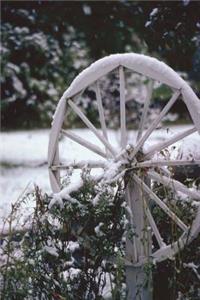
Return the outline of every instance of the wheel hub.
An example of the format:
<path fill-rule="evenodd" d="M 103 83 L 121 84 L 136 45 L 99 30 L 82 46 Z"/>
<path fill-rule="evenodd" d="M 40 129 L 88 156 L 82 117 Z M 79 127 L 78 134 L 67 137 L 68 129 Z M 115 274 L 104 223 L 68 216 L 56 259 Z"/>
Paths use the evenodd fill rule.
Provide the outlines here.
<path fill-rule="evenodd" d="M 142 150 L 138 151 L 136 155 L 132 154 L 134 153 L 134 146 L 130 144 L 129 143 L 126 147 L 126 150 L 125 157 L 128 161 L 132 168 L 133 167 L 139 162 L 142 162 L 144 157 L 144 154 Z"/>

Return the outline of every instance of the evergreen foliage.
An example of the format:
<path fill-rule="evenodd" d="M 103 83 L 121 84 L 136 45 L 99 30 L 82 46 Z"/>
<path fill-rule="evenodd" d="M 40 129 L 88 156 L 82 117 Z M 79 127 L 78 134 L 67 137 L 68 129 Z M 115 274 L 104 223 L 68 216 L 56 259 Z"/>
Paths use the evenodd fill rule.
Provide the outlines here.
<path fill-rule="evenodd" d="M 149 54 L 160 58 L 165 61 L 175 69 L 187 73 L 190 79 L 194 80 L 194 85 L 198 90 L 199 80 L 199 68 L 200 64 L 199 53 L 199 2 L 180 1 L 176 2 L 161 1 L 157 2 L 134 1 L 83 1 L 68 2 L 56 1 L 33 1 L 28 3 L 20 1 L 2 1 L 1 50 L 2 59 L 1 63 L 2 105 L 2 128 L 46 127 L 50 125 L 50 121 L 57 102 L 63 91 L 67 88 L 74 77 L 86 66 L 91 62 L 111 53 L 128 52 L 136 52 Z"/>
<path fill-rule="evenodd" d="M 46 195 L 42 195 L 40 190 L 37 187 L 34 194 L 36 201 L 36 207 L 30 229 L 25 233 L 20 233 L 15 236 L 10 232 L 8 239 L 3 240 L 2 248 L 5 259 L 5 263 L 2 268 L 1 280 L 2 282 L 2 299 L 103 299 L 102 292 L 112 277 L 112 292 L 113 296 L 122 298 L 122 284 L 124 280 L 124 273 L 121 267 L 124 250 L 121 242 L 124 229 L 124 207 L 120 208 L 123 201 L 119 190 L 114 195 L 112 188 L 104 187 L 100 193 L 94 182 L 88 181 L 85 177 L 83 187 L 71 195 L 72 198 L 67 201 L 63 201 L 61 206 L 59 201 L 50 206 L 52 198 Z M 92 203 L 92 202 L 98 192 L 98 203 Z"/>
<path fill-rule="evenodd" d="M 29 226 L 17 232 L 14 225 L 16 212 L 20 212 L 21 203 L 27 200 L 28 195 L 13 206 L 12 214 L 8 220 L 9 228 L 8 234 L 1 237 L 1 266 L 0 287 L 2 299 L 30 299 L 55 299 L 66 300 L 79 299 L 83 300 L 102 299 L 126 299 L 125 268 L 123 259 L 125 250 L 125 236 L 133 234 L 127 216 L 129 211 L 124 200 L 124 187 L 120 182 L 110 185 L 96 183 L 86 169 L 82 175 L 83 183 L 81 187 L 66 197 L 62 197 L 43 194 L 37 186 L 33 194 L 36 202 L 36 206 Z M 198 237 L 172 260 L 167 260 L 157 265 L 150 262 L 145 265 L 146 280 L 148 280 L 149 272 L 153 271 L 154 283 L 154 300 L 162 299 L 171 300 L 181 299 L 198 300 L 200 295 L 199 282 L 199 260 L 200 238 Z M 165 218 L 161 210 L 153 208 L 153 213 L 166 240 L 170 242 L 177 238 L 177 228 L 171 225 L 170 220 Z M 192 207 L 191 203 L 185 202 L 181 205 L 180 200 L 176 203 L 173 196 L 169 202 L 173 207 L 177 203 L 182 212 L 181 218 L 188 219 L 188 213 Z M 165 192 L 158 188 L 159 197 Z"/>

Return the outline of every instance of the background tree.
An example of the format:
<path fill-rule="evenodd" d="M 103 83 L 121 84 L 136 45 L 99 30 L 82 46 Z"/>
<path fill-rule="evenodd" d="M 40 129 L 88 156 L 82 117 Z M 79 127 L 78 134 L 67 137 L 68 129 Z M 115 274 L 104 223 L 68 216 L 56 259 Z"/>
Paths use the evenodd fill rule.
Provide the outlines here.
<path fill-rule="evenodd" d="M 91 62 L 111 53 L 128 52 L 138 52 L 152 55 L 164 60 L 175 69 L 186 73 L 188 78 L 193 81 L 193 86 L 198 93 L 199 81 L 200 57 L 199 52 L 200 26 L 199 13 L 200 3 L 189 1 L 152 1 L 148 2 L 142 1 L 78 1 L 74 2 L 50 1 L 33 1 L 28 3 L 21 1 L 3 1 L 2 6 L 2 23 L 1 27 L 2 35 L 1 48 L 2 60 L 1 64 L 2 72 L 2 77 L 1 81 L 2 87 L 1 97 L 2 101 L 2 128 L 8 128 L 49 126 L 52 115 L 58 99 L 74 77 L 78 73 Z"/>

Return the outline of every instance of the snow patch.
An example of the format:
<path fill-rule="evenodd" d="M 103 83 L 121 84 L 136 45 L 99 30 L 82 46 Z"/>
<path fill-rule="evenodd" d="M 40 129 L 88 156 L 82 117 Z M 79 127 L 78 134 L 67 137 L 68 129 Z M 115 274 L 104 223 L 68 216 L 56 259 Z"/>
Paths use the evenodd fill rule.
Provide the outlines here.
<path fill-rule="evenodd" d="M 151 25 L 151 21 L 147 21 L 145 24 L 145 26 L 146 28 L 150 26 Z"/>
<path fill-rule="evenodd" d="M 155 16 L 158 12 L 158 8 L 155 8 L 151 11 L 150 16 L 151 17 Z"/>
<path fill-rule="evenodd" d="M 101 222 L 100 221 L 99 225 L 97 225 L 94 229 L 94 230 L 97 235 L 97 236 L 101 237 L 103 234 L 102 230 L 101 232 L 101 227 L 105 224 Z"/>
<path fill-rule="evenodd" d="M 184 6 L 187 6 L 190 2 L 190 0 L 182 0 Z"/>
<path fill-rule="evenodd" d="M 66 187 L 62 189 L 59 193 L 56 194 L 63 199 L 66 199 L 71 200 L 71 198 L 70 194 L 79 190 L 83 185 L 83 180 L 81 179 L 75 183 L 71 183 Z"/>
<path fill-rule="evenodd" d="M 112 161 L 109 161 L 107 165 L 107 169 L 104 174 L 104 179 L 108 182 L 113 181 L 113 180 L 116 176 L 120 174 L 120 172 L 119 171 L 122 164 L 122 162 L 120 161 L 116 162 L 116 163 Z"/>
<path fill-rule="evenodd" d="M 75 250 L 79 249 L 80 246 L 78 242 L 70 241 L 69 241 L 67 245 L 67 246 L 66 250 L 71 252 L 72 254 Z"/>
<path fill-rule="evenodd" d="M 85 4 L 83 4 L 83 11 L 85 15 L 91 15 L 92 13 L 91 7 L 89 5 Z"/>
<path fill-rule="evenodd" d="M 78 276 L 78 275 L 81 271 L 81 269 L 76 268 L 72 268 L 72 266 L 68 271 L 68 277 L 69 275 L 71 279 L 72 277 L 72 279 Z"/>
<path fill-rule="evenodd" d="M 49 210 L 50 209 L 55 205 L 60 205 L 58 206 L 62 209 L 64 206 L 62 198 L 59 194 L 54 194 L 53 197 L 50 202 L 48 206 Z"/>
<path fill-rule="evenodd" d="M 52 255 L 53 256 L 58 257 L 59 256 L 57 252 L 57 249 L 56 248 L 51 246 L 51 247 L 46 245 L 46 246 L 43 247 L 43 251 L 45 251 Z"/>

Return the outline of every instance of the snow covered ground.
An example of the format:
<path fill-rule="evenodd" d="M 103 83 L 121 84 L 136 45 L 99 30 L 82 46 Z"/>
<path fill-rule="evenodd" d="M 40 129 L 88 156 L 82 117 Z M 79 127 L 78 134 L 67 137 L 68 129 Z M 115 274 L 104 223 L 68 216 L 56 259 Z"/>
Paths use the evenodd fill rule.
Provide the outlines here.
<path fill-rule="evenodd" d="M 0 141 L 1 145 L 0 152 L 0 161 L 2 164 L 0 182 L 0 220 L 6 216 L 10 210 L 11 206 L 11 203 L 15 202 L 27 185 L 31 188 L 34 183 L 38 185 L 46 192 L 50 192 L 50 188 L 48 176 L 47 159 L 48 140 L 49 130 L 34 130 L 30 131 L 4 132 L 0 134 Z M 60 155 L 63 162 L 70 161 L 93 160 L 99 160 L 102 158 L 67 138 L 63 138 L 60 147 Z M 188 129 L 190 126 L 185 125 L 183 126 L 176 126 L 169 130 L 166 128 L 161 129 L 154 132 L 149 140 L 145 145 L 147 147 L 158 141 L 161 141 L 175 133 Z M 184 155 L 187 156 L 188 151 L 200 156 L 200 139 L 199 134 L 195 133 L 178 143 L 182 145 L 181 149 L 184 149 Z M 100 146 L 102 146 L 100 141 L 87 129 L 74 129 L 73 131 L 83 138 Z M 118 147 L 120 137 L 119 132 L 109 131 L 109 141 L 116 147 Z M 135 131 L 130 131 L 129 142 L 133 144 L 136 136 Z M 73 179 L 76 180 L 77 172 Z M 29 202 L 29 207 L 34 204 Z"/>

